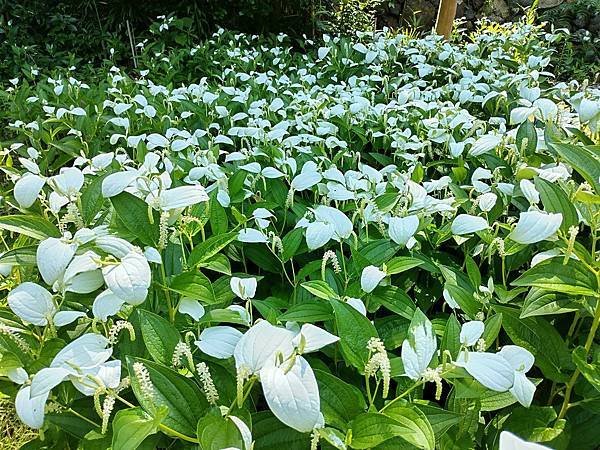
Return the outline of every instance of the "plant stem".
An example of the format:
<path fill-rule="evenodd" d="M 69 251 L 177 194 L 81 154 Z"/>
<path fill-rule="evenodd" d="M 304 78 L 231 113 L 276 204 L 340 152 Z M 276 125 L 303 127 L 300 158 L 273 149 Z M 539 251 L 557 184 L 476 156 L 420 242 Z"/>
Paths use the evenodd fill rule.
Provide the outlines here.
<path fill-rule="evenodd" d="M 560 411 L 557 418 L 557 421 L 564 418 L 569 408 L 572 391 L 580 374 L 579 369 L 575 369 L 573 374 L 567 383 L 563 401 Z M 596 308 L 592 324 L 590 328 L 584 347 L 586 357 L 591 348 L 598 328 L 600 324 L 600 298 L 597 298 Z M 599 273 L 596 274 L 597 279 L 600 279 Z"/>

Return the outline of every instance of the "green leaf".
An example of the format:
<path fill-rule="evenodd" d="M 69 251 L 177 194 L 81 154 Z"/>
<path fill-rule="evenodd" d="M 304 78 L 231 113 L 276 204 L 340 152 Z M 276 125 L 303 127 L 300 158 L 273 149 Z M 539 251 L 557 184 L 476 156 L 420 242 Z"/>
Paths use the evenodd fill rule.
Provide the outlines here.
<path fill-rule="evenodd" d="M 371 304 L 379 304 L 391 311 L 409 320 L 413 317 L 416 306 L 412 299 L 407 295 L 405 291 L 398 287 L 392 286 L 378 286 L 371 295 Z"/>
<path fill-rule="evenodd" d="M 527 120 L 518 127 L 516 137 L 516 144 L 518 151 L 524 155 L 528 156 L 534 154 L 536 150 L 537 146 L 538 138 L 536 128 L 534 124 L 529 120 Z"/>
<path fill-rule="evenodd" d="M 170 280 L 169 289 L 179 293 L 183 296 L 197 300 L 205 304 L 212 304 L 219 303 L 219 299 L 216 298 L 212 283 L 210 281 L 205 275 L 198 271 L 191 270 L 175 276 Z"/>
<path fill-rule="evenodd" d="M 219 409 L 215 407 L 210 410 L 208 414 L 199 420 L 197 426 L 197 436 L 201 446 L 202 450 L 221 450 L 227 448 L 234 448 L 243 449 L 243 441 L 239 430 L 233 421 L 227 417 L 223 417 Z"/>
<path fill-rule="evenodd" d="M 449 350 L 453 358 L 457 357 L 461 345 L 460 342 L 460 336 L 461 326 L 454 313 L 448 318 L 445 327 L 440 346 L 441 350 Z"/>
<path fill-rule="evenodd" d="M 593 362 L 588 362 L 587 354 L 584 347 L 579 346 L 573 351 L 572 355 L 573 361 L 579 370 L 585 378 L 596 390 L 600 391 L 600 354 L 596 352 Z"/>
<path fill-rule="evenodd" d="M 111 201 L 118 216 L 128 231 L 141 241 L 145 245 L 152 246 L 156 246 L 160 237 L 159 225 L 160 219 L 159 213 L 153 210 L 142 200 L 127 192 L 123 192 L 117 196 L 111 197 Z M 151 222 L 149 216 L 153 217 Z"/>
<path fill-rule="evenodd" d="M 195 246 L 193 250 L 187 258 L 187 263 L 189 267 L 193 267 L 199 264 L 207 261 L 222 250 L 237 237 L 237 232 L 230 232 L 210 237 L 203 242 Z"/>
<path fill-rule="evenodd" d="M 284 263 L 288 261 L 295 256 L 302 243 L 304 234 L 304 230 L 301 228 L 295 228 L 285 235 L 282 240 L 283 250 L 282 259 Z"/>
<path fill-rule="evenodd" d="M 488 317 L 485 321 L 484 326 L 485 324 L 484 331 L 482 337 L 485 343 L 485 349 L 487 349 L 493 345 L 501 329 L 502 323 L 502 313 L 498 313 Z"/>
<path fill-rule="evenodd" d="M 455 412 L 449 411 L 430 404 L 415 403 L 414 406 L 425 414 L 437 439 L 442 435 L 450 428 L 461 420 L 461 415 Z"/>
<path fill-rule="evenodd" d="M 549 315 L 567 313 L 579 310 L 580 308 L 578 304 L 574 302 L 567 296 L 537 288 L 532 288 L 529 292 L 524 301 L 520 316 L 522 318 L 537 316 Z"/>
<path fill-rule="evenodd" d="M 349 422 L 356 416 L 366 410 L 367 406 L 364 398 L 360 390 L 356 387 L 341 380 L 335 376 L 327 372 L 318 369 L 314 371 L 319 387 L 319 394 L 321 401 L 321 410 L 325 419 L 325 423 L 333 426 L 339 429 L 345 430 Z"/>
<path fill-rule="evenodd" d="M 596 194 L 600 194 L 600 146 L 581 146 L 559 143 L 550 143 L 549 147 L 553 150 L 585 179 L 594 189 Z"/>
<path fill-rule="evenodd" d="M 5 253 L 0 256 L 0 264 L 7 264 L 23 266 L 30 265 L 36 265 L 37 261 L 36 257 L 37 251 L 37 245 L 33 245 L 35 246 L 30 246 L 17 248 L 9 251 Z"/>
<path fill-rule="evenodd" d="M 551 258 L 536 265 L 527 271 L 516 280 L 511 283 L 515 286 L 528 286 L 540 288 L 548 291 L 559 292 L 572 295 L 594 296 L 598 296 L 598 289 L 596 277 L 579 261 L 569 258 L 567 264 L 562 264 L 562 258 Z"/>
<path fill-rule="evenodd" d="M 140 326 L 143 340 L 146 347 L 152 358 L 159 363 L 170 365 L 174 349 L 180 340 L 180 335 L 176 328 L 167 320 L 153 313 L 143 310 L 138 310 L 140 321 Z"/>
<path fill-rule="evenodd" d="M 564 233 L 568 233 L 569 228 L 578 224 L 579 220 L 577 212 L 573 204 L 558 183 L 551 183 L 537 176 L 534 181 L 545 211 L 553 213 L 561 213 L 563 218 L 560 228 Z"/>
<path fill-rule="evenodd" d="M 337 334 L 340 338 L 340 346 L 345 360 L 362 372 L 368 359 L 368 355 L 367 344 L 370 338 L 377 337 L 377 332 L 374 326 L 369 319 L 364 316 L 354 308 L 348 304 L 337 300 L 330 300 L 334 313 Z"/>
<path fill-rule="evenodd" d="M 286 426 L 276 418 L 268 411 L 265 411 L 253 414 L 252 419 L 253 424 L 252 431 L 255 442 L 255 450 L 305 450 L 310 448 L 310 435 L 306 433 L 301 433 Z"/>
<path fill-rule="evenodd" d="M 39 240 L 43 240 L 49 237 L 60 237 L 61 234 L 57 227 L 47 220 L 41 217 L 33 215 L 9 215 L 7 216 L 0 217 L 0 229 L 18 233 Z"/>
<path fill-rule="evenodd" d="M 209 221 L 213 235 L 217 235 L 227 233 L 228 229 L 228 219 L 227 214 L 225 210 L 216 199 L 216 189 L 215 194 L 211 195 L 210 204 L 210 208 Z"/>
<path fill-rule="evenodd" d="M 424 261 L 416 258 L 410 257 L 396 257 L 385 263 L 387 275 L 392 275 L 401 273 L 424 264 Z"/>
<path fill-rule="evenodd" d="M 92 182 L 84 190 L 81 195 L 81 214 L 83 219 L 86 224 L 90 224 L 101 210 L 105 200 L 102 194 L 102 184 L 105 176 L 98 176 L 93 178 Z"/>
<path fill-rule="evenodd" d="M 284 313 L 277 317 L 278 321 L 282 322 L 287 321 L 303 323 L 311 323 L 333 319 L 333 315 L 331 306 L 329 303 L 316 301 L 307 301 L 293 306 Z"/>
<path fill-rule="evenodd" d="M 168 415 L 162 420 L 162 424 L 176 431 L 189 437 L 196 436 L 196 428 L 198 420 L 203 416 L 208 406 L 205 395 L 192 380 L 163 365 L 138 358 L 127 357 L 127 365 L 130 376 L 132 389 L 139 403 L 147 413 L 153 414 L 159 408 L 165 406 L 168 410 Z M 151 397 L 146 394 L 147 390 L 143 390 L 140 386 L 140 382 L 133 367 L 135 362 L 142 363 L 148 372 L 153 388 Z"/>
<path fill-rule="evenodd" d="M 113 429 L 112 450 L 135 450 L 144 440 L 148 436 L 156 432 L 161 421 L 167 414 L 166 408 L 161 408 L 153 418 L 141 408 L 137 407 L 118 411 L 114 417 L 112 425 Z"/>
<path fill-rule="evenodd" d="M 339 299 L 338 294 L 324 281 L 318 280 L 313 281 L 308 281 L 301 284 L 301 286 L 314 295 L 319 298 L 326 300 L 335 299 Z"/>
<path fill-rule="evenodd" d="M 388 417 L 392 418 L 405 427 L 400 436 L 411 444 L 418 448 L 428 450 L 433 450 L 435 446 L 435 436 L 432 427 L 424 413 L 413 405 L 399 401 L 385 408 L 384 413 Z"/>

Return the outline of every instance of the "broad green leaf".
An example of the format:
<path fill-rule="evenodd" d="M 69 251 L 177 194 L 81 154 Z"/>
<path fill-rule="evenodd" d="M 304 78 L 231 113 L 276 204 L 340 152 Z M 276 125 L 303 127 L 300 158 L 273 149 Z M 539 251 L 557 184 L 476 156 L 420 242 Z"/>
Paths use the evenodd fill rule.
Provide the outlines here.
<path fill-rule="evenodd" d="M 35 246 L 31 246 L 16 248 L 5 253 L 0 256 L 0 264 L 7 264 L 23 266 L 30 265 L 36 265 L 37 262 L 36 257 L 37 249 L 37 245 Z"/>
<path fill-rule="evenodd" d="M 253 414 L 252 419 L 253 426 L 252 431 L 255 442 L 255 449 L 268 450 L 305 450 L 310 448 L 310 434 L 305 433 L 301 433 L 286 426 L 276 418 L 269 411 L 265 411 Z"/>
<path fill-rule="evenodd" d="M 332 309 L 330 304 L 326 302 L 314 301 L 308 301 L 291 307 L 284 313 L 278 316 L 277 320 L 282 322 L 287 321 L 303 323 L 312 323 L 320 321 L 324 321 L 332 319 L 333 317 Z"/>
<path fill-rule="evenodd" d="M 367 361 L 369 353 L 366 346 L 370 338 L 377 337 L 377 331 L 371 322 L 364 316 L 354 308 L 346 303 L 336 300 L 330 300 L 334 312 L 336 333 L 340 338 L 340 343 L 343 355 L 347 363 L 352 365 L 362 372 Z"/>
<path fill-rule="evenodd" d="M 200 272 L 192 270 L 175 276 L 170 280 L 169 287 L 173 291 L 177 292 L 183 296 L 191 298 L 205 304 L 214 304 L 220 301 L 216 298 L 212 284 L 208 278 Z"/>
<path fill-rule="evenodd" d="M 569 199 L 561 187 L 556 183 L 552 183 L 536 176 L 535 181 L 535 186 L 540 195 L 545 211 L 553 213 L 561 213 L 563 218 L 560 228 L 564 233 L 568 233 L 569 228 L 578 224 L 579 220 L 577 212 L 573 204 Z"/>
<path fill-rule="evenodd" d="M 411 444 L 420 449 L 433 450 L 435 446 L 435 436 L 432 427 L 424 413 L 413 405 L 399 401 L 384 408 L 384 415 L 391 417 L 406 428 L 400 436 Z"/>
<path fill-rule="evenodd" d="M 596 353 L 593 361 L 589 362 L 584 348 L 580 346 L 573 351 L 572 355 L 573 361 L 579 370 L 585 378 L 596 390 L 600 391 L 600 354 Z"/>
<path fill-rule="evenodd" d="M 398 287 L 394 286 L 379 286 L 371 293 L 371 304 L 379 304 L 383 306 L 387 309 L 409 320 L 413 317 L 416 306 L 413 300 L 407 295 L 405 291 Z"/>
<path fill-rule="evenodd" d="M 326 300 L 335 299 L 339 299 L 338 294 L 324 281 L 318 280 L 313 281 L 308 281 L 301 284 L 301 286 L 312 294 L 319 298 Z"/>
<path fill-rule="evenodd" d="M 6 216 L 0 217 L 0 229 L 18 233 L 38 240 L 43 240 L 49 237 L 60 237 L 61 234 L 57 227 L 47 220 L 39 216 L 31 215 L 8 215 Z"/>
<path fill-rule="evenodd" d="M 343 381 L 330 373 L 320 370 L 314 370 L 319 387 L 319 393 L 321 401 L 321 410 L 325 418 L 325 423 L 334 426 L 339 429 L 345 430 L 349 422 L 356 416 L 366 410 L 367 406 L 364 398 L 360 390 L 356 387 Z"/>
<path fill-rule="evenodd" d="M 193 267 L 199 264 L 207 261 L 221 251 L 231 242 L 236 239 L 237 233 L 235 232 L 231 232 L 209 237 L 203 242 L 195 246 L 187 259 L 187 263 L 189 267 Z"/>
<path fill-rule="evenodd" d="M 236 448 L 240 449 L 244 448 L 242 437 L 239 430 L 233 421 L 226 417 L 223 417 L 219 409 L 215 407 L 210 409 L 209 413 L 200 419 L 197 426 L 197 437 L 200 443 L 202 450 L 221 450 L 227 448 Z"/>
<path fill-rule="evenodd" d="M 127 357 L 127 365 L 130 376 L 132 389 L 139 403 L 147 413 L 153 414 L 159 407 L 166 406 L 169 414 L 162 420 L 162 424 L 189 437 L 196 437 L 196 428 L 198 420 L 203 416 L 208 406 L 205 396 L 195 382 L 171 369 L 160 364 L 138 358 Z M 152 385 L 152 392 L 150 397 L 147 393 L 147 389 L 142 389 L 134 368 L 134 363 L 141 363 L 147 369 Z"/>
<path fill-rule="evenodd" d="M 213 235 L 218 236 L 216 235 L 227 233 L 228 229 L 228 219 L 227 214 L 225 210 L 216 199 L 216 189 L 213 196 L 211 194 L 210 205 L 210 210 L 209 221 Z"/>
<path fill-rule="evenodd" d="M 535 125 L 530 120 L 526 120 L 518 127 L 516 135 L 516 143 L 518 151 L 522 154 L 528 156 L 534 154 L 537 146 L 538 137 Z"/>
<path fill-rule="evenodd" d="M 138 310 L 140 321 L 140 327 L 144 343 L 148 351 L 154 360 L 159 363 L 170 365 L 175 347 L 180 342 L 180 335 L 176 328 L 167 320 L 153 313 L 143 310 Z"/>
<path fill-rule="evenodd" d="M 167 414 L 166 408 L 158 409 L 154 419 L 140 407 L 119 410 L 114 417 L 112 426 L 113 430 L 112 450 L 136 450 L 146 437 L 156 432 L 161 421 Z"/>
<path fill-rule="evenodd" d="M 563 294 L 552 292 L 537 288 L 532 288 L 526 297 L 519 317 L 524 318 L 529 317 L 567 313 L 579 310 L 580 306 L 567 296 Z"/>
<path fill-rule="evenodd" d="M 102 194 L 102 183 L 105 177 L 106 176 L 98 176 L 93 178 L 92 182 L 84 189 L 81 195 L 81 214 L 83 219 L 86 224 L 91 224 L 95 217 L 102 209 L 105 200 Z"/>
<path fill-rule="evenodd" d="M 453 358 L 457 357 L 461 345 L 460 342 L 460 336 L 461 326 L 456 317 L 453 313 L 448 319 L 445 326 L 444 331 L 441 342 L 440 347 L 442 351 L 446 350 L 450 351 Z"/>
<path fill-rule="evenodd" d="M 515 286 L 529 286 L 538 288 L 553 292 L 559 292 L 572 295 L 595 296 L 599 296 L 597 282 L 595 275 L 588 270 L 582 263 L 573 259 L 569 258 L 567 264 L 563 264 L 561 258 L 551 258 L 540 263 L 528 270 L 516 280 L 511 283 Z"/>
<path fill-rule="evenodd" d="M 127 192 L 123 192 L 110 199 L 115 210 L 121 221 L 130 233 L 137 237 L 144 245 L 152 246 L 156 246 L 160 237 L 159 225 L 160 219 L 159 213 L 153 210 L 142 200 Z"/>
<path fill-rule="evenodd" d="M 553 150 L 565 161 L 577 171 L 594 189 L 596 194 L 600 194 L 600 146 L 581 146 L 559 143 L 552 143 L 548 146 Z"/>
<path fill-rule="evenodd" d="M 386 274 L 391 275 L 398 274 L 409 270 L 424 264 L 422 260 L 416 258 L 410 257 L 396 257 L 385 263 L 386 269 Z"/>
<path fill-rule="evenodd" d="M 295 228 L 285 235 L 282 240 L 283 249 L 283 253 L 281 257 L 284 262 L 288 261 L 295 256 L 303 241 L 304 237 L 304 232 L 302 228 Z"/>

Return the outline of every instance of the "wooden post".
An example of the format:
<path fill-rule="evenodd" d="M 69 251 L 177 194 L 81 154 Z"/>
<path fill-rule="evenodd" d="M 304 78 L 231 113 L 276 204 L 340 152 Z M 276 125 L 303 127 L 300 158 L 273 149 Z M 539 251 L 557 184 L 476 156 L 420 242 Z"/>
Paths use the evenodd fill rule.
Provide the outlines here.
<path fill-rule="evenodd" d="M 457 0 L 440 0 L 440 4 L 439 6 L 435 29 L 437 34 L 442 35 L 447 39 L 449 38 L 452 32 L 453 26 L 453 22 L 456 14 L 457 6 Z"/>

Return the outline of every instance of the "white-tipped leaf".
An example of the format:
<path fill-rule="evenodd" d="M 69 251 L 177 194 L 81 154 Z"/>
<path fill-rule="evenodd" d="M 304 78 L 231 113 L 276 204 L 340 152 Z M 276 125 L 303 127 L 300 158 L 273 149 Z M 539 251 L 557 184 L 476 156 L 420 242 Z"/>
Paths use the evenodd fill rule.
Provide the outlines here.
<path fill-rule="evenodd" d="M 320 402 L 318 386 L 314 373 L 306 360 L 298 355 L 291 369 L 286 371 L 288 362 L 279 367 L 273 366 L 263 368 L 260 372 L 260 377 L 265 398 L 273 414 L 282 422 L 288 426 L 300 432 L 311 432 L 320 421 Z"/>
<path fill-rule="evenodd" d="M 482 217 L 465 214 L 459 214 L 454 220 L 451 226 L 451 230 L 454 235 L 464 235 L 473 233 L 487 229 L 489 227 L 488 223 L 486 219 Z"/>
<path fill-rule="evenodd" d="M 243 335 L 240 331 L 232 327 L 226 326 L 214 326 L 203 330 L 200 335 L 198 341 L 194 342 L 202 352 L 210 356 L 220 359 L 226 359 L 233 356 L 236 347 Z"/>
<path fill-rule="evenodd" d="M 530 244 L 539 242 L 548 239 L 556 233 L 562 224 L 562 213 L 547 213 L 539 211 L 529 211 L 521 213 L 515 229 L 507 236 L 514 241 L 521 244 Z"/>
<path fill-rule="evenodd" d="M 19 285 L 8 294 L 8 305 L 13 312 L 26 323 L 41 326 L 46 326 L 56 311 L 56 307 L 53 301 L 51 293 L 41 286 L 31 282 L 26 282 Z"/>

